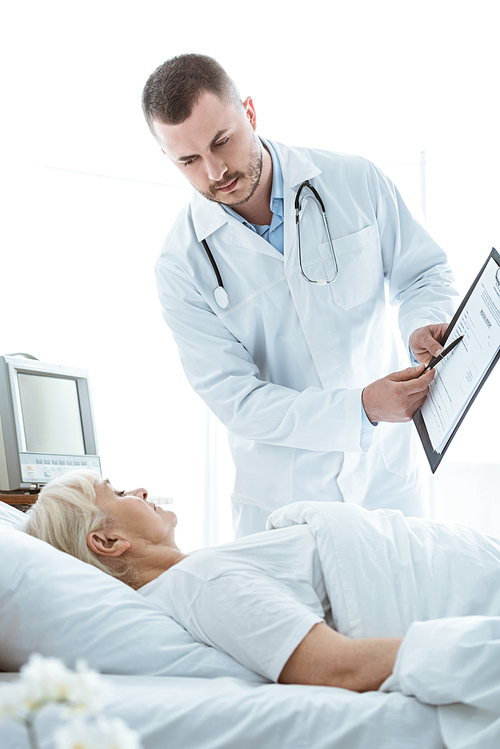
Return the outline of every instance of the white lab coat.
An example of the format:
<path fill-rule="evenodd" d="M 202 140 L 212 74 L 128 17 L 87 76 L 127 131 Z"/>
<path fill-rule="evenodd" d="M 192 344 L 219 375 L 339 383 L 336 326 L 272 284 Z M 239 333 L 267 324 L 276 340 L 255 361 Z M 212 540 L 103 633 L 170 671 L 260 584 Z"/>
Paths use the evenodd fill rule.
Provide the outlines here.
<path fill-rule="evenodd" d="M 265 514 L 291 502 L 309 500 L 355 502 L 369 508 L 391 507 L 416 516 L 425 513 L 412 424 L 378 424 L 367 453 L 360 448 L 362 387 L 402 366 L 386 318 L 386 284 L 390 303 L 399 304 L 399 324 L 405 346 L 414 328 L 449 320 L 454 312 L 452 278 L 444 253 L 413 218 L 392 183 L 368 161 L 359 157 L 275 144 L 284 176 L 284 256 L 216 204 L 195 192 L 166 239 L 157 264 L 157 283 L 164 316 L 178 345 L 183 366 L 191 385 L 227 427 L 236 473 L 233 501 L 239 521 L 237 536 L 263 529 Z M 338 260 L 339 277 L 333 284 L 321 286 L 305 282 L 299 271 L 293 199 L 303 180 L 310 179 L 324 201 Z M 310 278 L 332 278 L 332 263 L 322 218 L 313 200 L 304 202 L 301 224 L 304 270 Z M 232 302 L 226 311 L 214 302 L 215 275 L 200 241 L 206 237 Z M 262 529 L 252 522 L 251 516 L 261 516 Z"/>

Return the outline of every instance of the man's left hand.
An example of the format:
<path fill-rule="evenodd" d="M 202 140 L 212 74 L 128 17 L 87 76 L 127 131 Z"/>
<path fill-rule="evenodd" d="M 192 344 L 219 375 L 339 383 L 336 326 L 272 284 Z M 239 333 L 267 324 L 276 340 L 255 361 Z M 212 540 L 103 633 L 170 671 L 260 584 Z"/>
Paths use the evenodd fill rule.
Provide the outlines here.
<path fill-rule="evenodd" d="M 432 357 L 436 356 L 444 349 L 440 342 L 448 327 L 449 323 L 440 323 L 442 324 L 429 325 L 416 329 L 411 335 L 409 341 L 409 345 L 419 363 L 428 364 Z"/>

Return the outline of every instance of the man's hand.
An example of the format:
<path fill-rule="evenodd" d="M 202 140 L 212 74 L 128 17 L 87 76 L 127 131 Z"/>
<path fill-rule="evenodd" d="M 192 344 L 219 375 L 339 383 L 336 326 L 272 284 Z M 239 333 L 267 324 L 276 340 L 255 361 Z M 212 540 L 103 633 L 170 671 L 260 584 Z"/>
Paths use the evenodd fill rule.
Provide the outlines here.
<path fill-rule="evenodd" d="M 432 357 L 437 355 L 442 351 L 443 347 L 440 343 L 448 327 L 449 323 L 441 323 L 443 324 L 429 325 L 416 329 L 411 335 L 409 341 L 409 345 L 417 360 L 421 363 L 428 364 Z"/>
<path fill-rule="evenodd" d="M 370 422 L 409 422 L 417 410 L 423 403 L 427 395 L 430 384 L 435 373 L 433 368 L 420 377 L 425 365 L 415 367 L 410 367 L 405 370 L 392 373 L 383 378 L 376 381 L 365 387 L 362 393 L 362 401 L 365 412 Z"/>

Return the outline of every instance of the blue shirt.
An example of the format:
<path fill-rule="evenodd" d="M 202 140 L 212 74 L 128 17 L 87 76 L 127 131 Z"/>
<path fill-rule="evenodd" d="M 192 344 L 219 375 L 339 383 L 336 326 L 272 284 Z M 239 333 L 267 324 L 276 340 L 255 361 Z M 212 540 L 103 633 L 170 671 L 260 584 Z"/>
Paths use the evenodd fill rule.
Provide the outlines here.
<path fill-rule="evenodd" d="M 221 203 L 222 207 L 231 215 L 237 219 L 244 225 L 264 238 L 276 249 L 283 255 L 284 249 L 284 211 L 283 207 L 284 185 L 282 170 L 277 153 L 272 144 L 260 138 L 271 154 L 273 169 L 273 177 L 270 204 L 270 208 L 273 214 L 272 220 L 270 225 L 258 225 L 250 223 L 228 206 Z"/>

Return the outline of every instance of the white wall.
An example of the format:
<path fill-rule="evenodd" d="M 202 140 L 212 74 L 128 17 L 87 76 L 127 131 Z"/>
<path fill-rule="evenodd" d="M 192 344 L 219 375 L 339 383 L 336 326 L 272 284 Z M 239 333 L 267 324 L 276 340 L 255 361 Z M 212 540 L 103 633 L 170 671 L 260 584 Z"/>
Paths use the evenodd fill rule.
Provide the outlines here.
<path fill-rule="evenodd" d="M 3 23 L 0 140 L 3 218 L 1 224 L 0 353 L 26 350 L 43 360 L 85 367 L 90 370 L 104 472 L 127 485 L 146 480 L 152 491 L 175 495 L 177 509 L 193 530 L 184 534 L 189 547 L 227 537 L 231 469 L 223 469 L 217 478 L 205 465 L 205 435 L 214 430 L 204 407 L 185 382 L 171 338 L 161 318 L 151 270 L 163 238 L 188 193 L 181 175 L 162 156 L 144 125 L 139 102 L 143 84 L 153 68 L 172 55 L 189 51 L 209 53 L 221 61 L 246 95 L 253 94 L 260 132 L 281 141 L 359 153 L 371 158 L 395 178 L 415 211 L 419 212 L 418 161 L 423 150 L 427 158 L 428 228 L 448 253 L 463 292 L 493 246 L 500 246 L 500 213 L 496 4 L 491 0 L 466 3 L 461 0 L 396 0 L 270 4 L 261 0 L 244 6 L 214 5 L 197 0 L 186 5 L 147 0 L 141 3 L 112 0 L 88 0 L 82 7 L 60 0 L 30 1 L 9 5 Z M 494 372 L 459 432 L 433 483 L 457 462 L 498 464 L 496 441 L 498 372 Z M 203 495 L 225 508 L 221 530 L 204 524 L 208 506 Z"/>

